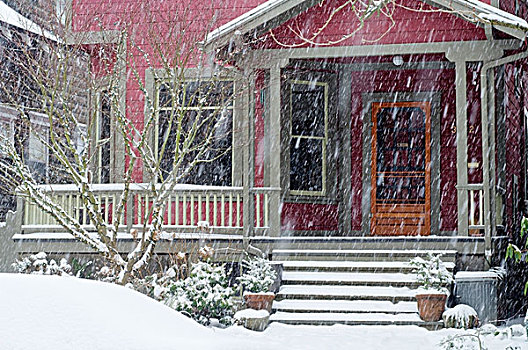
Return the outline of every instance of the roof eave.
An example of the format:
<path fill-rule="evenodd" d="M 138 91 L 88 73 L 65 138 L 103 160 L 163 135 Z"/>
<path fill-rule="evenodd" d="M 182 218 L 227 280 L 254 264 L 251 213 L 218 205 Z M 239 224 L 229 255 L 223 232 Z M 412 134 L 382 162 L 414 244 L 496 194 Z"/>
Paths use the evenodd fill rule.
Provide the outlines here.
<path fill-rule="evenodd" d="M 520 40 L 524 40 L 528 31 L 528 24 L 525 20 L 500 9 L 488 4 L 482 2 L 478 0 L 421 0 L 427 3 L 449 10 L 452 10 L 455 15 L 459 13 L 460 15 L 465 14 L 464 19 L 481 25 L 488 24 L 492 25 L 494 28 Z M 484 15 L 495 15 L 500 16 L 503 20 L 492 21 L 488 21 L 480 17 Z M 509 25 L 507 24 L 512 21 L 517 21 L 519 25 Z"/>
<path fill-rule="evenodd" d="M 293 16 L 288 14 L 297 14 L 317 4 L 321 0 L 269 0 L 252 10 L 217 28 L 209 33 L 203 43 L 205 51 L 210 52 L 216 48 L 224 46 L 230 43 L 234 34 L 238 32 L 245 34 L 254 31 L 261 33 L 269 29 L 279 25 Z"/>
<path fill-rule="evenodd" d="M 243 15 L 238 17 L 214 30 L 208 34 L 203 44 L 205 52 L 211 52 L 216 48 L 223 47 L 228 44 L 233 40 L 233 36 L 238 32 L 242 35 L 254 31 L 261 33 L 271 28 L 284 22 L 291 17 L 291 13 L 308 9 L 318 3 L 318 0 L 270 0 Z M 461 13 L 468 13 L 476 18 L 472 22 L 482 25 L 488 23 L 498 30 L 503 32 L 515 38 L 522 40 L 526 38 L 528 31 L 528 23 L 520 18 L 502 10 L 477 0 L 421 0 L 434 6 L 452 10 L 456 15 L 458 10 Z M 478 16 L 484 14 L 490 14 L 500 16 L 503 20 L 492 21 L 478 20 Z M 511 25 L 512 20 L 519 23 L 516 25 Z M 463 16 L 467 20 L 472 20 L 467 16 Z"/>

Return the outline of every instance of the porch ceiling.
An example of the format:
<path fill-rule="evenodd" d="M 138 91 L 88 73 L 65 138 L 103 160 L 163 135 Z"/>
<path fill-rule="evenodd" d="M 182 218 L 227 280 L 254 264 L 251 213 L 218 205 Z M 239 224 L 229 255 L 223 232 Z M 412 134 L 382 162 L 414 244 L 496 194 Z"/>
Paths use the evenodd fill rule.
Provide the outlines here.
<path fill-rule="evenodd" d="M 211 51 L 215 48 L 223 47 L 245 34 L 252 33 L 259 35 L 281 24 L 318 3 L 318 0 L 270 0 L 210 32 L 205 39 L 204 44 L 206 51 Z M 523 19 L 500 9 L 477 0 L 421 0 L 433 6 L 453 11 L 466 20 L 481 25 L 491 25 L 496 29 L 521 40 L 526 37 L 528 30 L 528 23 Z"/>

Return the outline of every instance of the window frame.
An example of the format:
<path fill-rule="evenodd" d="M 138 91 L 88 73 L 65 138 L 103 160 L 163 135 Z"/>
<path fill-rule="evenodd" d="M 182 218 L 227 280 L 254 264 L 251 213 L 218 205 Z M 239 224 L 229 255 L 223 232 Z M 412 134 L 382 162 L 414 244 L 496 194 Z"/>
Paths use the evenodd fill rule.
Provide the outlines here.
<path fill-rule="evenodd" d="M 291 185 L 290 176 L 291 170 L 291 149 L 289 149 L 288 162 L 288 191 L 290 195 L 294 196 L 323 197 L 328 195 L 327 186 L 328 177 L 327 170 L 328 129 L 329 107 L 329 82 L 323 81 L 314 82 L 300 79 L 293 79 L 288 81 L 289 108 L 288 109 L 288 124 L 289 128 L 288 133 L 288 140 L 290 146 L 293 139 L 315 139 L 322 140 L 322 163 L 321 167 L 322 177 L 322 191 L 291 190 Z M 293 98 L 292 89 L 295 84 L 299 85 L 316 86 L 324 86 L 324 136 L 313 136 L 293 135 Z"/>
<path fill-rule="evenodd" d="M 114 109 L 112 105 L 112 101 L 110 89 L 108 86 L 103 86 L 96 91 L 94 104 L 95 110 L 94 116 L 95 120 L 92 125 L 93 129 L 92 140 L 93 138 L 94 151 L 93 170 L 94 178 L 94 182 L 99 184 L 104 183 L 112 183 L 115 177 L 114 171 L 115 149 L 113 140 L 115 135 L 114 122 Z M 102 117 L 102 99 L 104 93 L 107 93 L 109 97 L 109 135 L 105 144 L 99 144 L 101 135 Z M 103 146 L 108 145 L 109 149 L 108 170 L 108 182 L 103 182 L 101 178 L 102 158 Z"/>
<path fill-rule="evenodd" d="M 224 109 L 224 108 L 231 111 L 231 127 L 230 131 L 231 135 L 231 145 L 230 156 L 231 164 L 230 185 L 226 186 L 234 186 L 235 178 L 235 158 L 233 153 L 235 140 L 235 123 L 236 101 L 235 95 L 236 93 L 236 81 L 232 78 L 216 78 L 212 76 L 206 76 L 204 77 L 198 76 L 186 78 L 176 83 L 185 84 L 182 111 L 183 113 L 191 111 L 205 111 L 203 110 L 218 111 Z M 185 106 L 186 102 L 186 85 L 190 83 L 200 83 L 203 82 L 209 83 L 224 82 L 229 82 L 233 84 L 232 89 L 233 89 L 231 102 L 227 108 L 223 105 L 219 106 L 199 106 L 195 107 L 189 106 Z M 159 116 L 161 111 L 169 111 L 174 107 L 160 107 L 159 103 L 160 99 L 160 89 L 163 84 L 169 85 L 173 83 L 170 78 L 158 78 L 153 81 L 153 97 L 155 115 L 154 120 L 155 127 L 151 142 L 157 162 L 159 159 L 159 146 L 160 124 Z M 192 185 L 197 185 L 195 184 L 185 182 L 181 184 Z M 213 185 L 203 185 L 206 186 L 215 186 Z"/>

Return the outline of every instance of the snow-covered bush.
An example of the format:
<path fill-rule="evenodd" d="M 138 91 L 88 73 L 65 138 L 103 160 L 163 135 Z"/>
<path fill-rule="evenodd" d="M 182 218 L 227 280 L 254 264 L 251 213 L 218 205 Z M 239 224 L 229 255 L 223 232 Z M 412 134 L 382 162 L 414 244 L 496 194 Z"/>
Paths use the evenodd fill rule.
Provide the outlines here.
<path fill-rule="evenodd" d="M 170 307 L 187 315 L 202 324 L 209 325 L 212 318 L 218 319 L 221 323 L 227 325 L 232 323 L 234 290 L 228 286 L 228 279 L 223 266 L 215 266 L 207 262 L 198 262 L 192 266 L 189 276 L 185 279 L 177 281 L 171 284 L 168 291 L 164 291 L 165 296 L 163 302 Z"/>
<path fill-rule="evenodd" d="M 247 261 L 243 261 L 242 265 L 245 272 L 237 279 L 243 287 L 244 291 L 255 293 L 269 292 L 271 286 L 274 282 L 277 276 L 276 272 L 273 268 L 268 260 L 258 257 Z"/>
<path fill-rule="evenodd" d="M 442 340 L 441 345 L 442 350 L 485 350 L 487 349 L 484 345 L 479 332 L 475 333 L 466 333 L 448 336 Z"/>
<path fill-rule="evenodd" d="M 72 268 L 65 258 L 63 258 L 57 263 L 54 259 L 48 260 L 47 253 L 42 252 L 32 255 L 22 258 L 22 260 L 16 260 L 12 265 L 16 272 L 21 273 L 29 274 L 52 275 L 72 275 Z"/>
<path fill-rule="evenodd" d="M 447 293 L 448 291 L 446 286 L 453 282 L 453 275 L 446 267 L 444 263 L 441 259 L 441 254 L 435 255 L 429 252 L 426 259 L 419 257 L 413 258 L 409 264 L 413 267 L 413 271 L 417 276 L 417 281 L 423 289 L 440 291 Z"/>
<path fill-rule="evenodd" d="M 142 279 L 134 278 L 128 286 L 148 296 L 157 300 L 162 300 L 170 294 L 170 289 L 177 281 L 182 280 L 181 268 L 182 266 L 175 264 L 162 273 L 153 274 Z"/>
<path fill-rule="evenodd" d="M 442 316 L 445 328 L 462 328 L 466 329 L 478 327 L 479 321 L 477 312 L 471 307 L 467 305 L 463 304 L 459 304 L 452 308 L 445 311 Z"/>

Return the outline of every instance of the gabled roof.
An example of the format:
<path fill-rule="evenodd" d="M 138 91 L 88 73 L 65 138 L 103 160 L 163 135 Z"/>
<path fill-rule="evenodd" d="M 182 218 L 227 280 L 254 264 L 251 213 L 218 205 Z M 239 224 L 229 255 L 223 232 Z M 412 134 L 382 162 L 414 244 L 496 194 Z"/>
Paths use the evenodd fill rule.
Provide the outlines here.
<path fill-rule="evenodd" d="M 254 32 L 260 34 L 279 25 L 289 19 L 320 2 L 316 0 L 269 0 L 250 11 L 240 16 L 212 31 L 208 34 L 204 43 L 207 49 L 224 46 L 230 42 L 234 36 Z M 477 0 L 422 0 L 427 2 L 434 6 L 454 11 L 455 15 L 458 12 L 463 13 L 463 18 L 474 23 L 490 24 L 495 28 L 514 37 L 522 40 L 526 37 L 528 30 L 528 24 L 525 20 L 500 9 Z"/>
<path fill-rule="evenodd" d="M 53 34 L 44 29 L 40 26 L 22 15 L 0 0 L 0 21 L 7 24 L 18 28 L 31 33 L 46 37 L 47 38 L 56 41 L 57 39 Z"/>

